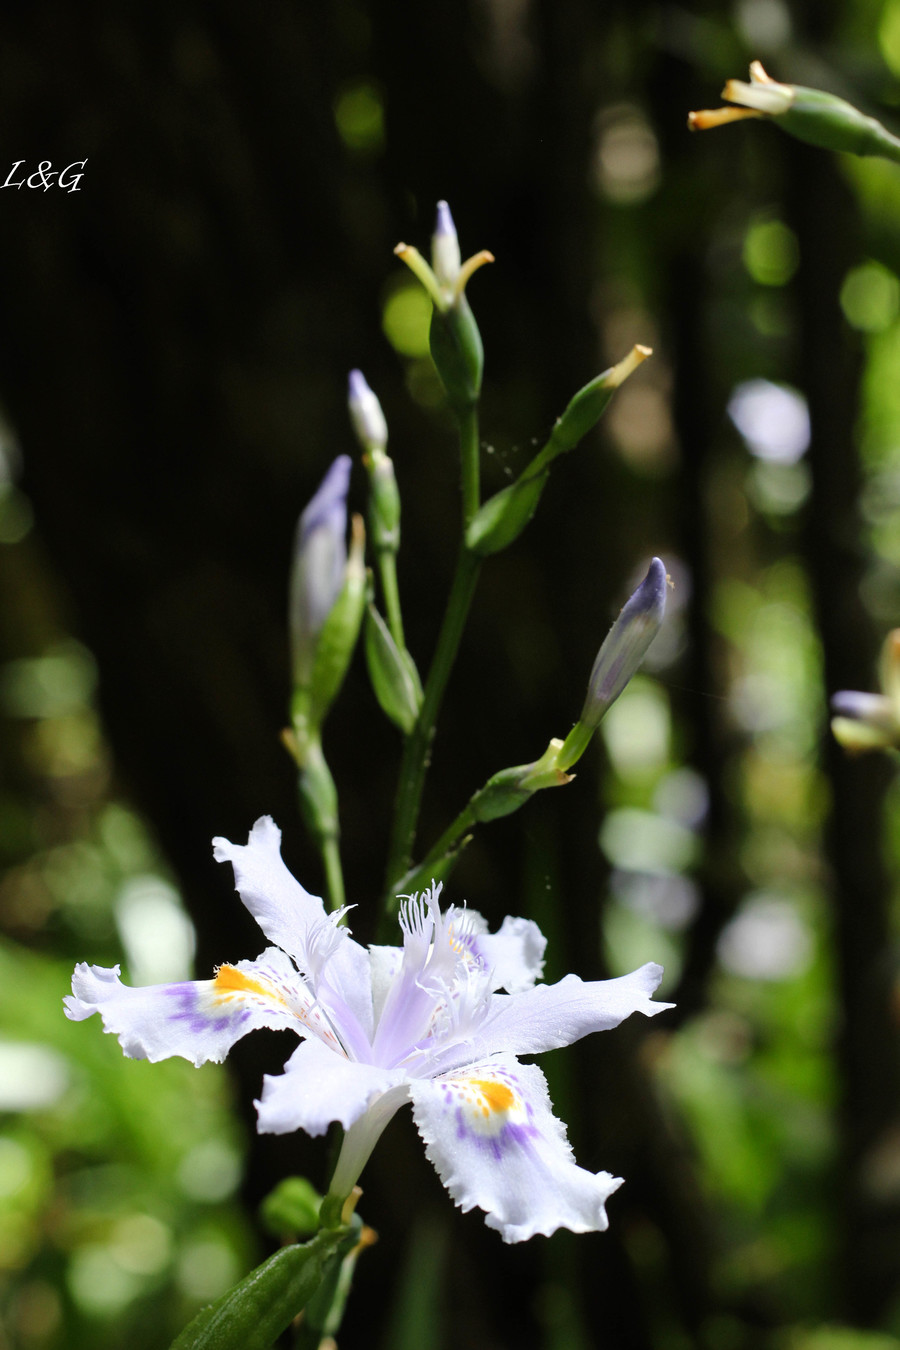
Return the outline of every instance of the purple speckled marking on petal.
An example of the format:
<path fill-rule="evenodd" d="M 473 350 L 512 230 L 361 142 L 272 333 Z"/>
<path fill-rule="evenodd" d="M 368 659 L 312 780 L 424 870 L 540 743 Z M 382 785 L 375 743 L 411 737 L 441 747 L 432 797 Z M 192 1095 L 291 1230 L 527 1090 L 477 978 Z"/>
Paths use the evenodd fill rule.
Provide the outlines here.
<path fill-rule="evenodd" d="M 175 998 L 180 1005 L 179 1011 L 169 1014 L 169 1020 L 187 1022 L 190 1032 L 199 1035 L 210 1030 L 217 1032 L 226 1030 L 232 1023 L 232 1019 L 227 1013 L 214 1016 L 203 1013 L 200 1009 L 201 999 L 193 986 L 173 985 L 166 989 L 166 994 Z"/>

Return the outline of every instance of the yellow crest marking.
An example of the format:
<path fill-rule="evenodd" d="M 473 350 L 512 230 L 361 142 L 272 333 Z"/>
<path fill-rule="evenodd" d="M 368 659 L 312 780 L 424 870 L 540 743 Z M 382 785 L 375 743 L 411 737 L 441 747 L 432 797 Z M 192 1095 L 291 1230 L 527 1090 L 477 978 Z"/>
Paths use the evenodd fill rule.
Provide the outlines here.
<path fill-rule="evenodd" d="M 244 993 L 254 994 L 283 1004 L 283 999 L 270 988 L 233 967 L 228 965 L 221 965 L 217 971 L 214 982 L 214 991 L 218 997 L 226 997 L 233 994 Z"/>
<path fill-rule="evenodd" d="M 509 1110 L 515 1103 L 515 1096 L 511 1089 L 504 1084 L 495 1081 L 471 1079 L 470 1083 L 485 1104 L 482 1111 L 485 1116 L 491 1113 L 500 1113 Z"/>

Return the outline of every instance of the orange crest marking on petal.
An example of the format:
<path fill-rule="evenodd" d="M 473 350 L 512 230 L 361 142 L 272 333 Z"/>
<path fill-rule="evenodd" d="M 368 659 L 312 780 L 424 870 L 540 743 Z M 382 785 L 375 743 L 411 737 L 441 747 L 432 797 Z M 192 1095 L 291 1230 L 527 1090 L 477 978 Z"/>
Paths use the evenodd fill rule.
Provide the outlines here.
<path fill-rule="evenodd" d="M 214 993 L 221 998 L 240 993 L 248 993 L 283 1003 L 283 999 L 271 989 L 235 968 L 228 965 L 221 965 L 217 971 L 214 982 Z"/>
<path fill-rule="evenodd" d="M 496 1114 L 507 1111 L 515 1104 L 515 1095 L 509 1087 L 499 1082 L 486 1080 L 470 1079 L 470 1084 L 476 1090 L 484 1104 L 482 1110 L 485 1117 L 490 1113 Z"/>

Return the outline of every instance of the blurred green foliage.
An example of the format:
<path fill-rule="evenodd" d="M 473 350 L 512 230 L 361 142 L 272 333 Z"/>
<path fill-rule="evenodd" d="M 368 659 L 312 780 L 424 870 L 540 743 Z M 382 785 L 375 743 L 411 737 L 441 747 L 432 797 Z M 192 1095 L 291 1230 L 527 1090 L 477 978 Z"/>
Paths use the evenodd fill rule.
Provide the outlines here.
<path fill-rule="evenodd" d="M 94 961 L 122 961 L 123 945 L 136 983 L 188 974 L 193 932 L 144 824 L 109 788 L 108 753 L 96 714 L 94 662 L 79 644 L 60 639 L 43 656 L 9 659 L 0 668 L 0 701 L 5 719 L 4 751 L 7 788 L 0 839 L 7 866 L 0 890 L 0 911 L 7 934 L 0 947 L 0 1346 L 105 1350 L 166 1345 L 195 1311 L 232 1284 L 254 1256 L 254 1246 L 234 1197 L 241 1178 L 244 1143 L 233 1117 L 225 1071 L 211 1065 L 203 1075 L 181 1060 L 155 1065 L 125 1059 L 115 1039 L 69 1022 L 61 1014 L 74 960 L 89 951 Z"/>

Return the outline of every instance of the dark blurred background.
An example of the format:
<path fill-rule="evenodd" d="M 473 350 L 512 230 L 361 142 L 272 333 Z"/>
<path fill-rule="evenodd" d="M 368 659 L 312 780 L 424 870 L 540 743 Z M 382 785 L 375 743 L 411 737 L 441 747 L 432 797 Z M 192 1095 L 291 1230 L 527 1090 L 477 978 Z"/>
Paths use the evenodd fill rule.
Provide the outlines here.
<path fill-rule="evenodd" d="M 900 2 L 890 0 L 674 4 L 571 0 L 471 0 L 468 4 L 71 5 L 39 2 L 0 14 L 0 179 L 86 161 L 78 189 L 0 188 L 0 706 L 0 926 L 0 1347 L 157 1347 L 268 1249 L 254 1217 L 259 1199 L 288 1170 L 325 1182 L 326 1154 L 303 1137 L 256 1139 L 251 1100 L 289 1048 L 275 1032 L 241 1044 L 226 1070 L 127 1063 L 97 1025 L 65 1024 L 58 1007 L 73 959 L 124 963 L 134 983 L 186 976 L 194 927 L 197 971 L 258 953 L 259 935 L 209 851 L 214 833 L 240 840 L 263 812 L 283 826 L 285 859 L 311 890 L 323 886 L 318 859 L 298 820 L 293 769 L 278 740 L 287 712 L 286 587 L 295 519 L 336 454 L 354 450 L 345 410 L 346 371 L 359 365 L 385 406 L 404 509 L 400 578 L 410 650 L 427 667 L 454 559 L 459 521 L 455 439 L 426 350 L 428 304 L 390 251 L 400 239 L 426 249 L 438 197 L 450 200 L 465 255 L 486 246 L 497 258 L 468 288 L 487 348 L 482 424 L 484 484 L 493 491 L 521 468 L 576 388 L 641 341 L 655 349 L 581 449 L 558 465 L 532 526 L 485 569 L 435 745 L 419 840 L 426 847 L 492 771 L 534 758 L 576 718 L 595 649 L 651 553 L 661 553 L 675 582 L 667 627 L 572 783 L 476 836 L 448 889 L 498 923 L 507 912 L 532 914 L 550 937 L 548 979 L 573 969 L 587 979 L 663 959 L 676 1013 L 581 1044 L 545 1065 L 581 1165 L 626 1176 L 606 1234 L 504 1247 L 479 1217 L 452 1210 L 406 1117 L 394 1121 L 366 1174 L 362 1211 L 381 1239 L 361 1260 L 342 1345 L 638 1350 L 846 1350 L 900 1346 L 900 1112 L 894 908 L 900 840 L 888 762 L 844 759 L 827 736 L 826 694 L 873 687 L 879 638 L 900 619 L 900 176 L 893 165 L 835 160 L 756 122 L 691 138 L 684 120 L 758 56 L 776 77 L 846 93 L 891 123 L 900 95 Z M 372 938 L 399 748 L 357 661 L 326 727 L 325 746 L 340 792 L 346 878 L 357 937 Z M 364 509 L 364 474 L 356 467 L 350 505 Z"/>

